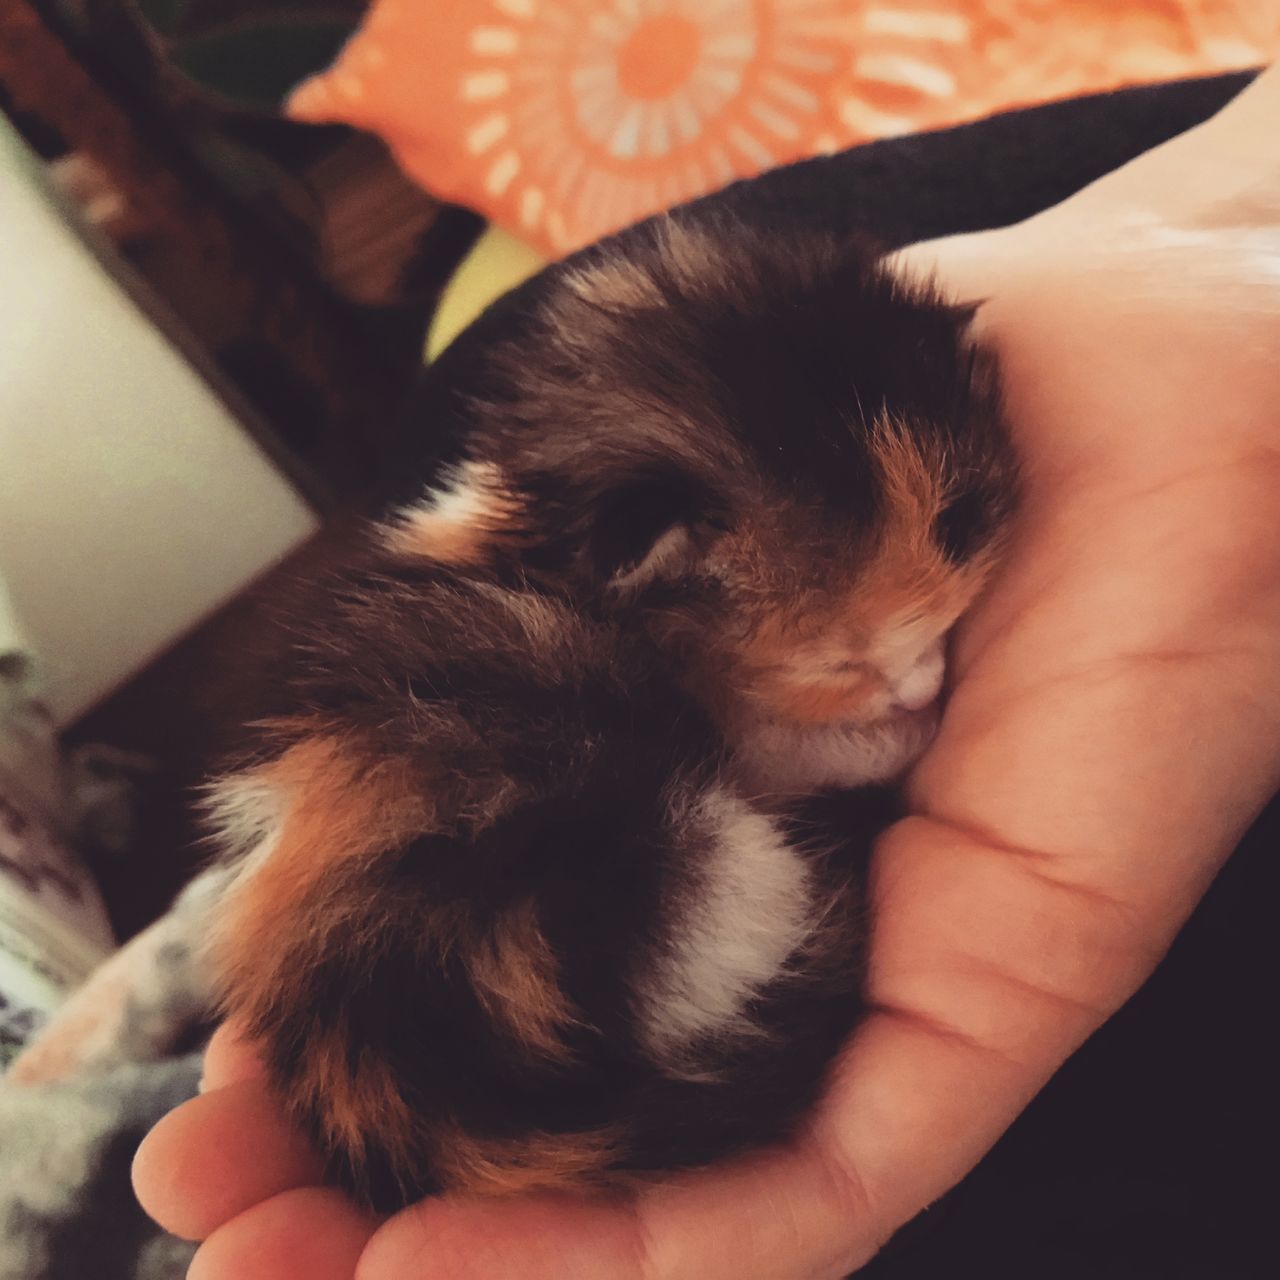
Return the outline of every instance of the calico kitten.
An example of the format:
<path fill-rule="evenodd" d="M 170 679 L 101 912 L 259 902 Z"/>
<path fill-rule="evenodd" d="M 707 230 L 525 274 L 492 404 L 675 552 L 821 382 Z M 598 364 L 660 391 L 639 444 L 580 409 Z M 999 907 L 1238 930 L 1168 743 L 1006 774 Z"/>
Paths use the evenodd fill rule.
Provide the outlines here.
<path fill-rule="evenodd" d="M 291 622 L 294 638 L 256 758 L 222 784 L 217 802 L 234 875 L 213 930 L 222 1006 L 262 1039 L 279 1096 L 318 1138 L 349 1185 L 384 1207 L 440 1187 L 490 1192 L 594 1181 L 699 1163 L 786 1134 L 819 1088 L 825 1067 L 857 1014 L 863 922 L 855 869 L 866 848 L 811 847 L 775 805 L 784 797 L 893 779 L 927 746 L 937 720 L 945 636 L 995 564 L 1014 486 L 993 363 L 967 336 L 971 313 L 887 272 L 862 244 L 819 233 L 786 241 L 696 208 L 634 229 L 545 273 L 535 299 L 495 334 L 492 317 L 426 388 L 421 431 L 450 433 L 453 455 L 430 483 L 411 480 L 395 513 L 320 579 Z"/>
<path fill-rule="evenodd" d="M 812 231 L 781 239 L 768 228 L 724 216 L 713 202 L 640 225 L 544 273 L 532 298 L 520 298 L 462 342 L 426 387 L 416 420 L 417 432 L 453 440 L 450 463 L 435 490 L 400 515 L 399 547 L 455 566 L 520 562 L 532 576 L 633 604 L 763 788 L 801 791 L 890 779 L 918 754 L 932 734 L 943 676 L 945 635 L 986 582 L 1013 505 L 1014 474 L 993 359 L 967 337 L 973 308 L 953 306 L 928 285 L 896 278 L 859 239 Z"/>

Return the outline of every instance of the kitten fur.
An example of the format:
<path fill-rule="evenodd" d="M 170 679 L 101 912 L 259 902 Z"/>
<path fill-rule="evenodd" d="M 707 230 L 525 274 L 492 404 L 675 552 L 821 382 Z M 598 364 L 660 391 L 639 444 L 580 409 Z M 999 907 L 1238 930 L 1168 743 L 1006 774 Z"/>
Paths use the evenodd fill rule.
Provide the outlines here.
<path fill-rule="evenodd" d="M 496 1192 L 608 1180 L 695 1164 L 788 1134 L 819 1089 L 828 1063 L 857 1016 L 864 928 L 858 872 L 869 838 L 813 842 L 780 805 L 817 790 L 891 781 L 926 747 L 937 721 L 946 634 L 991 573 L 1012 506 L 1015 486 L 993 362 L 968 337 L 971 312 L 888 273 L 864 244 L 819 232 L 787 240 L 698 206 L 633 229 L 550 270 L 480 322 L 428 379 L 409 421 L 447 444 L 406 464 L 391 514 L 321 575 L 291 614 L 289 653 L 273 681 L 278 703 L 250 759 L 219 786 L 217 803 L 234 878 L 215 916 L 213 946 L 223 1006 L 265 1041 L 272 1083 L 354 1189 L 383 1208 L 438 1188 Z"/>
<path fill-rule="evenodd" d="M 856 1015 L 862 926 L 847 864 L 739 790 L 719 737 L 642 633 L 533 587 L 372 547 L 331 568 L 298 621 L 275 716 L 262 727 L 257 755 L 220 788 L 217 803 L 237 878 L 222 900 L 212 940 L 225 1008 L 265 1042 L 271 1075 L 284 1100 L 334 1158 L 337 1174 L 374 1204 L 386 1207 L 440 1187 L 508 1191 L 702 1163 L 730 1150 L 783 1136 L 817 1091 L 825 1064 Z"/>
<path fill-rule="evenodd" d="M 1015 479 L 994 360 L 968 337 L 973 309 L 947 303 L 932 286 L 892 275 L 860 239 L 816 232 L 780 237 L 708 204 L 644 223 L 544 273 L 533 292 L 496 309 L 446 355 L 408 418 L 409 439 L 446 439 L 433 493 L 402 486 L 399 547 L 456 565 L 518 563 L 539 579 L 632 602 L 763 788 L 801 792 L 893 778 L 930 740 L 945 635 L 986 582 L 1013 507 Z"/>

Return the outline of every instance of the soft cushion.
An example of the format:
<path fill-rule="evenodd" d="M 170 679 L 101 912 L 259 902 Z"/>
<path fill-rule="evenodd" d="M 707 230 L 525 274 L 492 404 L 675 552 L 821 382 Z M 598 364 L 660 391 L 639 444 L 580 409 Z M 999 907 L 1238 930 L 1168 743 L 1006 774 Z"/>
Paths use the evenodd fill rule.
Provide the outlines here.
<path fill-rule="evenodd" d="M 290 113 L 303 120 L 344 121 L 382 134 L 410 174 L 438 196 L 471 206 L 544 253 L 555 257 L 642 216 L 786 161 L 866 140 L 979 117 L 997 109 L 1134 83 L 1256 64 L 1280 51 L 1280 6 L 1246 0 L 852 0 L 377 0 L 331 71 L 304 83 L 291 98 Z"/>

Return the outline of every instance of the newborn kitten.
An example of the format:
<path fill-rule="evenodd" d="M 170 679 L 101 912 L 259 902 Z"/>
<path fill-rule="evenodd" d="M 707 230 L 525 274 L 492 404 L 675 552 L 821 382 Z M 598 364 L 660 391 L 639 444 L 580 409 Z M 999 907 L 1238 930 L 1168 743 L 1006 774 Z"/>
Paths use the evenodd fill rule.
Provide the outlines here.
<path fill-rule="evenodd" d="M 894 278 L 857 239 L 809 232 L 782 241 L 767 229 L 719 216 L 713 203 L 640 225 L 544 274 L 535 298 L 479 325 L 429 381 L 415 427 L 455 441 L 453 464 L 431 493 L 403 511 L 397 544 L 405 553 L 459 566 L 519 563 L 538 580 L 569 584 L 575 593 L 629 601 L 763 789 L 800 792 L 891 779 L 922 751 L 936 726 L 946 634 L 986 581 L 1012 508 L 1014 474 L 992 358 L 967 339 L 973 309 L 947 304 L 931 287 Z"/>
<path fill-rule="evenodd" d="M 893 779 L 927 746 L 937 720 L 945 636 L 991 571 L 1014 488 L 993 365 L 966 337 L 970 313 L 885 272 L 860 244 L 818 234 L 786 242 L 698 209 L 641 226 L 546 273 L 496 338 L 492 316 L 427 388 L 425 432 L 451 432 L 453 462 L 326 575 L 292 617 L 293 649 L 275 682 L 280 702 L 251 763 L 222 783 L 217 802 L 235 874 L 216 917 L 214 947 L 224 1008 L 264 1041 L 273 1084 L 359 1193 L 383 1207 L 438 1188 L 501 1191 L 608 1179 L 699 1163 L 786 1134 L 819 1089 L 825 1068 L 856 1016 L 864 929 L 856 869 L 866 850 L 809 845 L 767 798 Z"/>

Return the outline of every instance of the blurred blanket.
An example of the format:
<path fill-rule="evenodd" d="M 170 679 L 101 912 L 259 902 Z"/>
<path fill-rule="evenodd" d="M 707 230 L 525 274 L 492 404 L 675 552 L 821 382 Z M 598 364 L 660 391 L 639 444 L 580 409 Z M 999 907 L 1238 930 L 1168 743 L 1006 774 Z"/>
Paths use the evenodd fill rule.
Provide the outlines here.
<path fill-rule="evenodd" d="M 0 1280 L 128 1280 L 180 1280 L 192 1249 L 157 1232 L 133 1201 L 128 1169 L 136 1143 L 156 1119 L 196 1089 L 198 1058 L 146 1062 L 142 1044 L 152 1028 L 136 1020 L 137 1002 L 131 994 L 113 1010 L 111 993 L 100 985 L 103 972 L 128 973 L 115 987 L 122 994 L 146 990 L 145 976 L 120 966 L 135 950 L 119 951 L 84 853 L 121 853 L 128 840 L 131 777 L 140 762 L 122 753 L 92 747 L 64 756 L 40 696 L 39 660 L 22 636 L 0 578 L 0 1071 L 18 1061 L 0 1080 Z M 106 1043 L 113 1024 L 129 1033 Z M 76 996 L 66 997 L 92 974 L 96 975 Z M 159 1019 L 172 1025 L 171 1010 Z"/>

